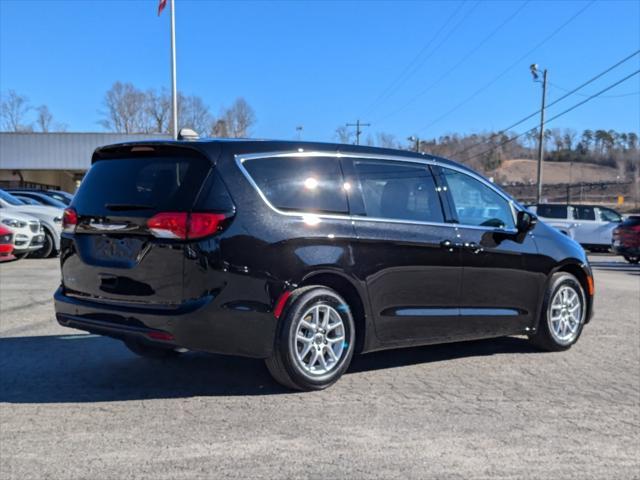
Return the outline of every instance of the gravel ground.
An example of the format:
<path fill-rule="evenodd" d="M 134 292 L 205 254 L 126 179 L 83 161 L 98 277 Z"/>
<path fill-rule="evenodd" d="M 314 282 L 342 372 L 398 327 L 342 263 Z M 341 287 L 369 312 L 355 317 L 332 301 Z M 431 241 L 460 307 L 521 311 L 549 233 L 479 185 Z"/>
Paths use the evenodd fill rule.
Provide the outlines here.
<path fill-rule="evenodd" d="M 289 393 L 272 382 L 262 361 L 191 353 L 170 361 L 136 358 L 117 341 L 58 327 L 54 320 L 51 296 L 59 280 L 57 260 L 26 260 L 0 265 L 0 477 L 4 479 L 244 478 L 577 478 L 623 479 L 640 477 L 640 268 L 627 265 L 615 256 L 592 257 L 596 278 L 596 315 L 576 346 L 564 353 L 538 353 L 520 337 L 382 352 L 356 358 L 349 372 L 330 390 L 314 393 Z"/>

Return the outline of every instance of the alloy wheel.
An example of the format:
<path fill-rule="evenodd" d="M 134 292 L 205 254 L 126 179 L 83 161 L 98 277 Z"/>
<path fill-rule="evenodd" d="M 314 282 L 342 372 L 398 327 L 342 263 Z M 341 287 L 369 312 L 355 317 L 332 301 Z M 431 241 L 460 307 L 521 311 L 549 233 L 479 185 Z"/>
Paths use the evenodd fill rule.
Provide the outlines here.
<path fill-rule="evenodd" d="M 583 318 L 584 310 L 581 295 L 572 287 L 567 285 L 563 285 L 556 291 L 550 304 L 548 316 L 549 328 L 550 332 L 558 343 L 565 345 L 572 343 L 579 333 Z"/>
<path fill-rule="evenodd" d="M 301 317 L 296 326 L 293 349 L 298 366 L 308 374 L 316 376 L 324 375 L 333 370 L 339 363 L 346 349 L 346 330 L 341 316 L 331 305 L 319 304 L 308 309 Z"/>

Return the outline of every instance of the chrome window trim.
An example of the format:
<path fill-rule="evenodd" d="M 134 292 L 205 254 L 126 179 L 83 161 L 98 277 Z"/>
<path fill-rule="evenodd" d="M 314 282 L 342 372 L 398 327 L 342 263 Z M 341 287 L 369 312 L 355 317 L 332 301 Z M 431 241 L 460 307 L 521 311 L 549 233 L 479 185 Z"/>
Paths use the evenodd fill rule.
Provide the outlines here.
<path fill-rule="evenodd" d="M 307 151 L 300 149 L 295 151 L 283 151 L 265 152 L 250 154 L 235 154 L 234 158 L 236 163 L 243 175 L 257 192 L 264 203 L 273 211 L 281 215 L 293 217 L 342 220 L 379 222 L 403 224 L 434 226 L 443 226 L 457 228 L 463 228 L 510 233 L 517 233 L 517 229 L 509 229 L 462 224 L 458 223 L 432 222 L 384 218 L 345 214 L 333 214 L 296 211 L 287 211 L 279 209 L 270 202 L 243 165 L 245 161 L 255 160 L 259 159 L 300 157 L 305 158 L 312 157 L 343 158 L 396 161 L 438 166 L 442 168 L 448 168 L 469 176 L 475 179 L 489 188 L 507 201 L 510 206 L 515 226 L 516 222 L 516 214 L 519 210 L 514 200 L 495 187 L 490 182 L 474 172 L 468 171 L 455 165 L 444 164 L 433 157 L 417 158 L 382 154 L 382 155 L 366 153 L 315 151 Z"/>

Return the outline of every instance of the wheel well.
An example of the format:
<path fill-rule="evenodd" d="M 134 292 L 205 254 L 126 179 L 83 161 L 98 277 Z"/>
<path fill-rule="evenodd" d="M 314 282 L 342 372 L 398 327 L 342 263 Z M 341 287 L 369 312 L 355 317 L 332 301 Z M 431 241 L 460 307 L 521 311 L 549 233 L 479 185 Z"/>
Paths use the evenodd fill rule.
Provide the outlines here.
<path fill-rule="evenodd" d="M 589 297 L 589 286 L 586 273 L 584 271 L 579 265 L 570 263 L 562 266 L 557 272 L 564 272 L 569 273 L 576 277 L 580 283 L 585 293 L 585 296 Z M 591 316 L 587 315 L 587 319 Z"/>
<path fill-rule="evenodd" d="M 362 352 L 366 330 L 365 311 L 363 301 L 355 286 L 348 280 L 339 275 L 328 273 L 321 273 L 306 278 L 299 286 L 317 285 L 321 285 L 332 289 L 342 296 L 348 304 L 351 310 L 354 321 L 357 334 L 356 337 L 356 353 Z"/>

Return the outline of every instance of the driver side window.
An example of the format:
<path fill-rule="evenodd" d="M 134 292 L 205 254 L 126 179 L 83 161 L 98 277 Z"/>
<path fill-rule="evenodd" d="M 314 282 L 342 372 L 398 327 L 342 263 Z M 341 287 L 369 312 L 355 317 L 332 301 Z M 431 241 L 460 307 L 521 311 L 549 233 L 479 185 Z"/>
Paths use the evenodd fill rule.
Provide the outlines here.
<path fill-rule="evenodd" d="M 516 228 L 511 207 L 508 201 L 488 186 L 472 177 L 463 173 L 446 168 L 441 168 L 442 177 L 446 184 L 453 202 L 453 208 L 461 225 L 467 225 L 511 229 Z"/>

